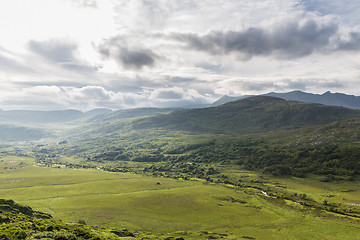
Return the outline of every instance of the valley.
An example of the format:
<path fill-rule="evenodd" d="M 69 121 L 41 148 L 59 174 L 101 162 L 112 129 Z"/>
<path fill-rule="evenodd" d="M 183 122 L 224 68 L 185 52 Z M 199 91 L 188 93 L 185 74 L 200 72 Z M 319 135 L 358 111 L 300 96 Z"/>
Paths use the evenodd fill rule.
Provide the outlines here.
<path fill-rule="evenodd" d="M 319 202 L 328 201 L 328 206 L 340 206 L 355 210 L 358 209 L 360 189 L 358 182 L 334 182 L 326 184 L 320 182 L 316 177 L 307 179 L 291 178 L 276 178 L 258 173 L 231 168 L 221 171 L 228 176 L 241 178 L 246 186 L 235 186 L 231 184 L 211 183 L 194 178 L 187 180 L 149 176 L 131 173 L 114 173 L 93 169 L 72 169 L 52 166 L 51 168 L 35 165 L 34 158 L 2 157 L 1 162 L 0 196 L 14 200 L 19 203 L 29 205 L 38 211 L 50 213 L 53 217 L 74 223 L 81 221 L 93 226 L 104 226 L 110 229 L 127 228 L 137 236 L 146 236 L 150 238 L 176 236 L 188 239 L 208 239 L 207 235 L 229 239 L 240 239 L 245 236 L 255 239 L 306 239 L 311 236 L 315 239 L 325 238 L 331 234 L 333 238 L 354 239 L 360 232 L 356 212 L 353 217 L 305 206 L 295 201 L 279 198 L 280 194 L 297 194 L 301 196 L 298 201 L 303 203 L 307 198 Z"/>
<path fill-rule="evenodd" d="M 0 197 L 48 214 L 67 223 L 57 230 L 25 230 L 28 237 L 38 234 L 69 234 L 81 239 L 116 239 L 120 237 L 135 239 L 353 239 L 360 235 L 360 161 L 360 110 L 290 101 L 264 96 L 255 96 L 215 107 L 196 109 L 134 109 L 111 112 L 103 110 L 86 114 L 69 111 L 64 117 L 48 118 L 48 122 L 38 121 L 36 114 L 31 117 L 21 117 L 16 123 L 17 128 L 37 129 L 33 136 L 30 131 L 20 132 L 19 138 L 12 138 L 12 131 L 3 131 L 0 147 Z M 92 237 L 77 236 L 72 227 L 93 233 Z M 16 231 L 8 230 L 9 236 L 15 236 Z M 44 135 L 33 139 L 40 130 Z M 52 223 L 43 220 L 49 227 Z M 3 125 L 11 121 L 2 120 Z M 18 223 L 13 220 L 15 230 Z"/>

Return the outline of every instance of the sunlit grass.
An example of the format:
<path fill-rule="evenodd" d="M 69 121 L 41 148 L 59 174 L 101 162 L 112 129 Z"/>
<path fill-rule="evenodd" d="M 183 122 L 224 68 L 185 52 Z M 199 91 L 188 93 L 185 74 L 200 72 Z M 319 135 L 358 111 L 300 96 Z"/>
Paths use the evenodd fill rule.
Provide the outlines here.
<path fill-rule="evenodd" d="M 206 231 L 227 234 L 229 239 L 240 239 L 241 235 L 260 239 L 355 239 L 360 233 L 359 225 L 341 220 L 322 218 L 312 214 L 301 211 L 295 207 L 277 205 L 256 194 L 246 193 L 242 188 L 228 188 L 218 184 L 208 184 L 198 181 L 187 181 L 165 178 L 157 178 L 127 173 L 110 173 L 99 170 L 85 169 L 51 168 L 36 166 L 31 158 L 24 158 L 4 157 L 0 170 L 0 195 L 4 198 L 13 199 L 20 203 L 32 206 L 36 210 L 48 212 L 57 218 L 72 222 L 83 220 L 88 224 L 112 227 L 126 227 L 130 229 L 162 234 L 179 231 L 197 232 Z M 327 184 L 319 183 L 316 179 L 308 180 L 293 178 L 270 178 L 269 183 L 278 182 L 287 186 L 287 190 L 292 191 L 304 192 L 315 198 L 321 198 L 326 191 L 339 193 L 342 188 L 352 188 L 356 186 L 350 183 L 339 188 L 335 183 Z M 248 175 L 248 178 L 255 179 L 259 177 L 258 173 L 246 171 L 241 171 L 233 168 L 223 171 L 235 177 Z M 342 194 L 349 199 L 358 197 L 358 192 L 347 192 Z M 231 197 L 242 202 L 232 201 Z M 5 165 L 9 168 L 4 170 Z M 20 167 L 21 162 L 25 163 Z"/>

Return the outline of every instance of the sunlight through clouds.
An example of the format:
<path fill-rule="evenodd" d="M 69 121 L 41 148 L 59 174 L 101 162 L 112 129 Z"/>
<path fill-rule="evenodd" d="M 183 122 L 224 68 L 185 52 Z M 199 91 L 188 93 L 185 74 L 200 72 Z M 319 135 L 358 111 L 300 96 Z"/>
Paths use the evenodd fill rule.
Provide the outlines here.
<path fill-rule="evenodd" d="M 182 1 L 158 0 L 103 1 L 89 0 L 39 0 L 27 1 L 13 0 L 0 3 L 0 28 L 2 32 L 0 43 L 0 81 L 6 94 L 0 99 L 0 109 L 20 108 L 22 101 L 26 107 L 30 92 L 25 89 L 40 86 L 63 89 L 71 88 L 76 89 L 96 87 L 110 94 L 107 99 L 91 104 L 80 98 L 72 104 L 75 109 L 87 109 L 94 106 L 116 108 L 144 106 L 180 106 L 184 104 L 197 104 L 210 103 L 225 94 L 241 95 L 266 93 L 270 91 L 281 91 L 304 90 L 315 93 L 330 91 L 357 95 L 357 81 L 360 75 L 358 64 L 360 57 L 360 27 L 358 20 L 360 5 L 350 0 L 347 6 L 340 1 L 306 0 L 266 0 L 256 1 L 234 0 L 218 1 L 206 0 L 202 1 L 190 0 Z M 66 94 L 56 94 L 57 101 L 42 100 L 56 103 L 53 108 L 68 108 Z M 125 101 L 124 94 L 131 96 L 132 101 Z M 19 96 L 15 105 L 10 99 Z M 52 108 L 50 102 L 47 107 Z"/>

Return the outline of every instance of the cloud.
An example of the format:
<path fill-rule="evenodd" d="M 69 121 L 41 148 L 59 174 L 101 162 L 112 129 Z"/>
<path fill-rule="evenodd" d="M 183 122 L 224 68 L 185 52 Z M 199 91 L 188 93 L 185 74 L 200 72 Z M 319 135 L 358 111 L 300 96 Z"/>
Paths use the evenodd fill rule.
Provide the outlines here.
<path fill-rule="evenodd" d="M 337 45 L 337 49 L 341 50 L 350 51 L 356 51 L 360 50 L 360 32 L 349 32 L 341 39 L 339 39 Z"/>
<path fill-rule="evenodd" d="M 109 100 L 111 97 L 111 92 L 107 91 L 102 87 L 98 86 L 85 86 L 87 87 L 77 88 L 68 88 L 68 95 L 72 97 L 69 99 L 83 101 L 86 99 L 91 99 L 91 101 L 102 101 Z"/>
<path fill-rule="evenodd" d="M 29 73 L 33 72 L 30 68 L 24 65 L 20 62 L 10 57 L 6 56 L 7 54 L 2 55 L 1 48 L 0 49 L 0 72 L 22 73 Z"/>
<path fill-rule="evenodd" d="M 168 89 L 158 89 L 154 90 L 154 91 L 151 96 L 152 96 L 153 99 L 164 99 L 171 100 L 182 99 L 185 92 L 180 88 L 172 88 Z"/>
<path fill-rule="evenodd" d="M 330 1 L 326 0 L 303 0 L 301 1 L 306 11 L 313 11 L 318 12 L 322 15 L 334 15 L 338 16 L 338 20 L 346 24 L 353 26 L 358 26 L 360 19 L 359 13 L 360 9 L 360 5 L 358 1 L 348 0 L 334 0 Z"/>
<path fill-rule="evenodd" d="M 55 39 L 44 42 L 41 42 L 33 40 L 29 41 L 28 46 L 31 51 L 40 55 L 43 57 L 56 63 L 63 63 L 72 62 L 75 57 L 74 56 L 77 46 L 76 44 L 61 40 Z"/>
<path fill-rule="evenodd" d="M 2 109 L 24 109 L 24 105 L 26 109 L 43 110 L 77 109 L 83 111 L 91 110 L 95 108 L 104 107 L 114 109 L 118 109 L 140 107 L 180 107 L 197 104 L 202 104 L 210 102 L 208 97 L 200 94 L 195 90 L 187 90 L 177 87 L 167 87 L 156 89 L 143 89 L 140 91 L 132 93 L 109 90 L 101 86 L 92 86 L 77 87 L 65 86 L 36 86 L 19 89 L 14 89 L 15 94 L 3 93 L 3 90 L 0 90 L 0 105 Z"/>
<path fill-rule="evenodd" d="M 85 8 L 96 8 L 97 6 L 97 0 L 70 0 L 75 6 Z"/>
<path fill-rule="evenodd" d="M 149 97 L 154 104 L 155 102 L 155 106 L 162 107 L 182 107 L 186 106 L 206 104 L 212 101 L 212 99 L 205 95 L 200 94 L 197 90 L 193 89 L 185 89 L 181 87 L 177 87 L 166 87 L 154 89 L 150 94 Z"/>
<path fill-rule="evenodd" d="M 226 95 L 235 95 L 260 94 L 271 92 L 273 91 L 278 92 L 283 92 L 295 90 L 299 90 L 313 92 L 311 93 L 328 91 L 330 89 L 338 89 L 345 88 L 344 84 L 339 80 L 335 79 L 313 78 L 309 77 L 309 78 L 246 78 L 235 78 L 223 80 L 218 82 L 215 91 L 217 94 Z"/>
<path fill-rule="evenodd" d="M 100 86 L 71 87 L 51 86 L 35 86 L 16 90 L 16 96 L 12 94 L 3 96 L 0 102 L 5 108 L 20 109 L 24 106 L 28 109 L 42 110 L 57 109 L 69 109 L 87 110 L 99 107 L 115 107 L 115 101 L 112 99 L 115 93 L 107 90 Z"/>
<path fill-rule="evenodd" d="M 18 0 L 0 4 L 0 26 L 4 29 L 18 29 L 2 36 L 0 52 L 0 98 L 14 107 L 24 104 L 25 108 L 35 108 L 37 103 L 56 108 L 68 108 L 87 109 L 93 107 L 105 107 L 118 108 L 152 106 L 179 106 L 183 104 L 204 103 L 223 94 L 258 94 L 273 91 L 289 91 L 298 89 L 308 91 L 340 91 L 346 89 L 348 93 L 356 94 L 359 76 L 360 37 L 359 16 L 360 4 L 352 0 L 260 0 L 256 1 L 240 0 L 215 1 L 211 0 L 185 0 L 181 1 L 163 0 L 103 0 L 57 0 L 53 2 L 38 0 L 19 9 Z"/>
<path fill-rule="evenodd" d="M 131 68 L 140 69 L 144 67 L 145 66 L 151 67 L 155 64 L 156 54 L 154 54 L 151 50 L 145 49 L 132 49 L 132 50 L 125 48 L 120 48 L 120 50 L 118 54 L 118 61 L 120 61 L 122 65 L 126 67 L 127 68 Z"/>
<path fill-rule="evenodd" d="M 98 67 L 92 66 L 79 59 L 78 55 L 78 45 L 72 42 L 61 39 L 52 39 L 50 40 L 41 42 L 41 41 L 30 40 L 28 43 L 28 47 L 30 51 L 42 57 L 48 61 L 53 64 L 55 63 L 64 68 L 72 71 L 83 72 L 83 73 L 88 72 L 93 72 L 97 71 Z"/>
<path fill-rule="evenodd" d="M 133 44 L 129 44 L 125 36 L 117 36 L 104 41 L 97 46 L 95 46 L 98 51 L 103 58 L 108 59 L 112 59 L 122 66 L 126 69 L 132 69 L 139 70 L 145 67 L 153 67 L 156 63 L 157 59 L 158 60 L 162 58 L 151 50 L 141 46 L 141 44 L 138 45 L 134 43 Z"/>
<path fill-rule="evenodd" d="M 266 29 L 258 27 L 252 27 L 239 31 L 213 31 L 205 35 L 201 35 L 192 33 L 174 33 L 169 36 L 173 39 L 183 43 L 189 48 L 194 50 L 206 52 L 213 55 L 226 55 L 232 53 L 236 53 L 241 55 L 243 59 L 247 60 L 255 56 L 266 56 L 273 55 L 278 58 L 294 59 L 304 57 L 310 55 L 315 52 L 320 52 L 322 53 L 343 50 L 351 50 L 356 51 L 360 50 L 360 32 L 351 32 L 344 36 L 340 35 L 338 23 L 330 21 L 321 21 L 314 19 L 305 18 L 298 21 L 292 21 L 277 25 L 270 29 Z"/>
<path fill-rule="evenodd" d="M 135 28 L 140 29 L 143 31 L 147 31 L 150 29 L 158 29 L 164 27 L 166 24 L 168 19 L 171 15 L 171 11 L 169 7 L 171 1 L 155 0 L 133 0 L 131 1 L 125 0 L 114 1 L 115 5 L 115 10 L 118 14 L 118 18 L 125 22 L 126 27 L 133 29 Z M 126 20 L 123 16 L 127 16 Z M 121 23 L 124 24 L 124 22 Z"/>

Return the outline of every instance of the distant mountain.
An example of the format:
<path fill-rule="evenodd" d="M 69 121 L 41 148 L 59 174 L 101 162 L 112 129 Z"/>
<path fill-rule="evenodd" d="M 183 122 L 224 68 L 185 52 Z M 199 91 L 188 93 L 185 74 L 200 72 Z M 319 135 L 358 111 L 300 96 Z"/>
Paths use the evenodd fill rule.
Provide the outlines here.
<path fill-rule="evenodd" d="M 111 109 L 100 108 L 99 109 L 95 109 L 84 113 L 80 111 L 76 110 L 68 110 L 46 111 L 20 110 L 0 111 L 0 122 L 7 123 L 37 124 L 58 123 L 64 123 L 71 122 L 82 119 L 86 119 L 93 118 L 97 116 L 106 114 L 111 112 Z"/>
<path fill-rule="evenodd" d="M 297 101 L 304 102 L 313 103 L 317 103 L 330 106 L 342 106 L 348 108 L 356 109 L 360 109 L 360 96 L 347 95 L 342 93 L 332 93 L 328 91 L 323 94 L 316 94 L 308 93 L 300 91 L 294 91 L 286 93 L 278 93 L 272 92 L 262 95 L 269 96 L 281 98 L 287 100 Z M 248 97 L 249 96 L 240 96 L 234 97 L 224 96 L 218 100 L 213 103 L 212 106 L 216 106 Z"/>
<path fill-rule="evenodd" d="M 93 117 L 101 115 L 107 114 L 112 112 L 112 110 L 104 108 L 98 108 L 96 109 L 95 109 L 85 112 L 85 116 L 89 117 Z"/>
<path fill-rule="evenodd" d="M 291 91 L 293 92 L 283 93 L 278 93 L 272 92 L 264 95 L 269 96 L 278 97 L 287 100 L 299 101 L 303 102 L 318 103 L 331 106 L 341 106 L 354 109 L 360 109 L 360 96 L 348 95 L 341 93 L 332 93 L 328 91 L 323 94 L 313 94 L 300 91 Z"/>
<path fill-rule="evenodd" d="M 42 111 L 20 110 L 14 110 L 12 111 L 4 111 L 0 112 L 0 121 L 4 122 L 8 122 L 37 123 L 55 123 L 72 121 L 80 118 L 84 116 L 84 113 L 76 110 L 71 110 L 49 111 Z"/>
<path fill-rule="evenodd" d="M 182 110 L 167 114 L 139 120 L 134 122 L 134 128 L 163 128 L 199 132 L 218 133 L 241 134 L 260 132 L 282 129 L 291 129 L 320 124 L 328 123 L 339 120 L 360 117 L 360 111 L 342 107 L 328 106 L 317 104 L 288 101 L 278 98 L 266 96 L 255 96 L 232 102 L 215 107 L 198 109 Z"/>
<path fill-rule="evenodd" d="M 0 142 L 8 142 L 27 141 L 38 140 L 49 135 L 48 133 L 41 129 L 25 127 L 12 125 L 0 124 Z"/>
<path fill-rule="evenodd" d="M 90 119 L 90 121 L 100 122 L 105 121 L 109 121 L 119 119 L 134 118 L 139 117 L 152 116 L 172 112 L 178 109 L 172 108 L 135 108 L 133 109 L 127 109 L 109 112 L 105 114 L 95 116 L 94 118 Z"/>
<path fill-rule="evenodd" d="M 237 97 L 233 96 L 229 96 L 225 95 L 219 99 L 212 104 L 211 103 L 211 107 L 214 107 L 219 106 L 226 103 L 235 101 L 249 97 L 254 96 L 252 95 L 236 96 Z"/>

